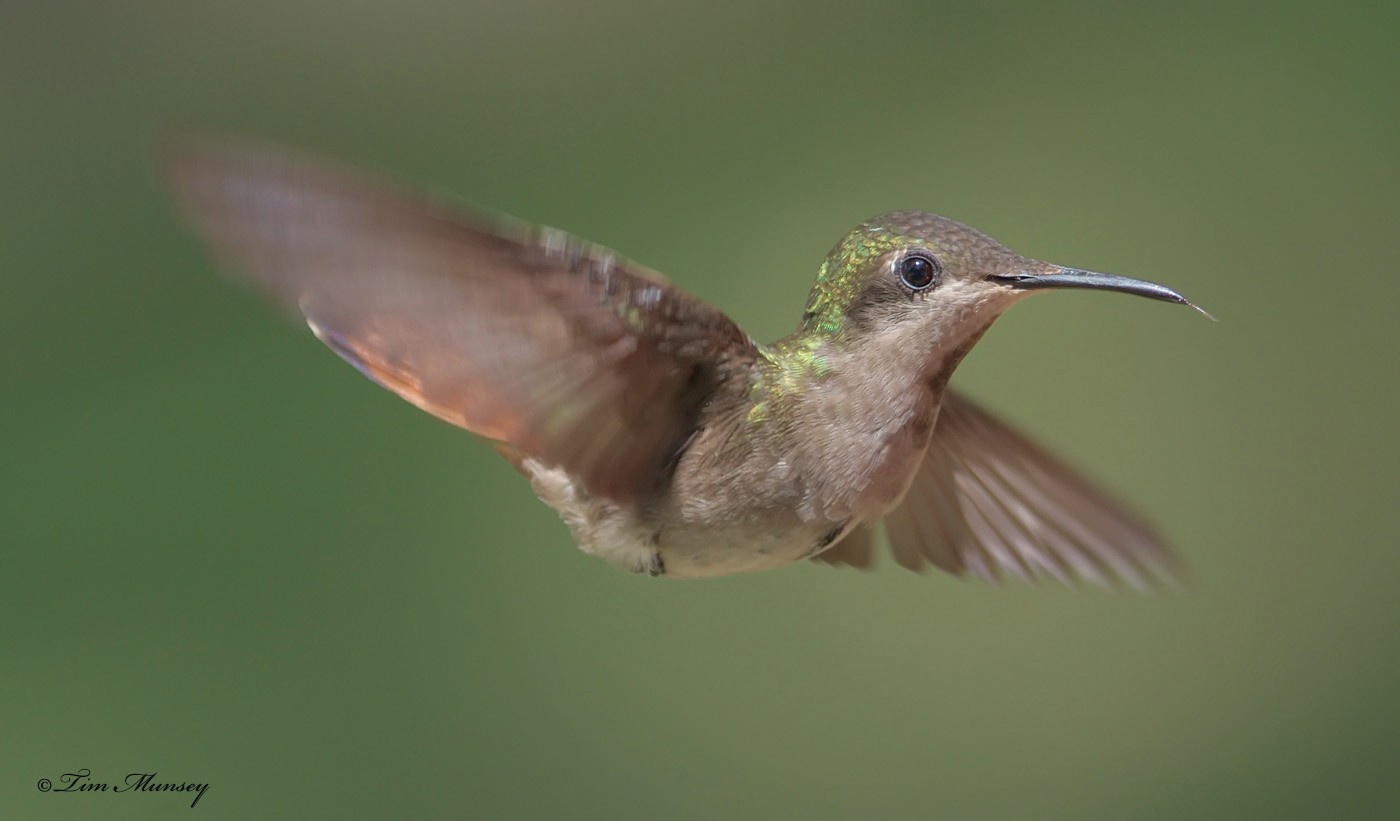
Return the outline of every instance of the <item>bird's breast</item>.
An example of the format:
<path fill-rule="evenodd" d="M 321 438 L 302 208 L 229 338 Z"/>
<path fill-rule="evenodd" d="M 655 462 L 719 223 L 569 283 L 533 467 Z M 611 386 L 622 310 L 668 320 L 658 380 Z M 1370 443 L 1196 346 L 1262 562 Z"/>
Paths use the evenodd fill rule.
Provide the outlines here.
<path fill-rule="evenodd" d="M 854 510 L 863 520 L 874 521 L 887 513 L 903 499 L 927 451 L 937 413 L 937 405 L 930 400 L 916 407 L 908 420 L 891 432 L 870 463 L 868 481 L 865 487 L 857 493 Z"/>

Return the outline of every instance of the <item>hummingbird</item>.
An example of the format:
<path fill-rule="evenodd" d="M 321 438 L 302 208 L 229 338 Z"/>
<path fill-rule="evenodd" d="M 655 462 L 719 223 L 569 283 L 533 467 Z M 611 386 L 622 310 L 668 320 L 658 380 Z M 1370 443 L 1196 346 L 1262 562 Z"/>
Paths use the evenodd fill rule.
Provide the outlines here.
<path fill-rule="evenodd" d="M 1052 289 L 1093 289 L 1129 293 L 1201 309 L 1165 285 L 1033 260 L 952 219 L 920 211 L 893 211 L 858 224 L 824 257 L 795 333 L 761 345 L 720 310 L 683 292 L 656 272 L 561 231 L 486 214 L 294 151 L 242 138 L 182 135 L 162 144 L 158 165 L 179 209 L 226 267 L 302 318 L 320 341 L 375 382 L 432 415 L 489 440 L 566 524 L 579 548 L 628 571 L 677 578 L 701 578 L 763 570 L 806 560 L 868 569 L 875 561 L 878 526 L 898 566 L 998 581 L 1003 577 L 1148 588 L 1175 580 L 1180 564 L 1152 527 L 1048 452 L 948 385 L 956 366 L 1002 313 L 1028 295 Z"/>

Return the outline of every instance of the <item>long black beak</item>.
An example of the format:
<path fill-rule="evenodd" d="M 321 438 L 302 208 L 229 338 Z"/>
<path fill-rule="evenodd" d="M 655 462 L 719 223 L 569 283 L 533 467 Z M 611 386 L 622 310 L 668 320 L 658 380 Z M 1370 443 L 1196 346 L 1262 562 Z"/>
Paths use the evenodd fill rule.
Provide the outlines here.
<path fill-rule="evenodd" d="M 1212 315 L 1173 290 L 1155 283 L 1121 276 L 1055 266 L 1047 273 L 1019 273 L 992 275 L 992 279 L 999 281 L 1019 290 L 1027 290 L 1049 288 L 1081 288 L 1116 291 L 1190 306 L 1208 318 L 1215 320 Z"/>

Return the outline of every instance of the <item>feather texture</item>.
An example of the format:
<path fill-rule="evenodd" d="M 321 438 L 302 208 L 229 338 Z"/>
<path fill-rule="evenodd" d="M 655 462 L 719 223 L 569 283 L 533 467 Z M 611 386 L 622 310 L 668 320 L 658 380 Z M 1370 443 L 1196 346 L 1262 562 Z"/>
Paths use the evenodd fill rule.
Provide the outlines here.
<path fill-rule="evenodd" d="M 241 140 L 181 139 L 165 146 L 162 167 L 187 216 L 231 268 L 300 313 L 322 341 L 377 382 L 438 417 L 568 471 L 593 495 L 625 502 L 655 490 L 676 450 L 693 434 L 700 409 L 727 371 L 745 368 L 756 354 L 752 341 L 725 314 L 681 292 L 655 273 L 559 231 L 487 220 L 279 149 Z"/>
<path fill-rule="evenodd" d="M 994 582 L 1005 576 L 1027 580 L 1049 577 L 1070 585 L 1083 581 L 1106 585 L 1122 582 L 1138 589 L 1174 582 L 1180 572 L 1170 552 L 1153 528 L 1059 460 L 955 391 L 949 391 L 943 401 L 929 448 L 903 502 L 886 516 L 885 526 L 897 564 L 919 571 L 927 564 L 957 575 L 970 575 Z"/>

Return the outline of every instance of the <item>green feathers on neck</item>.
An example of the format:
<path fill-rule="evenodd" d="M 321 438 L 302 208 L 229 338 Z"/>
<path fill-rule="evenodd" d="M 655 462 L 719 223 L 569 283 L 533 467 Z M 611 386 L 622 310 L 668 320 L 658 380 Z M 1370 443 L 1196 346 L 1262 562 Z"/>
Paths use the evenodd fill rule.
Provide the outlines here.
<path fill-rule="evenodd" d="M 819 350 L 828 342 L 827 337 L 813 334 L 795 334 L 771 345 L 759 347 L 760 358 L 749 388 L 749 396 L 752 403 L 748 415 L 749 422 L 767 421 L 774 407 L 782 405 L 804 391 L 807 387 L 831 373 L 831 364 Z"/>
<path fill-rule="evenodd" d="M 822 352 L 847 330 L 847 311 L 861 293 L 872 262 L 900 245 L 903 238 L 883 226 L 865 223 L 850 232 L 828 255 L 821 267 L 805 308 L 801 327 L 796 333 L 771 345 L 760 347 L 760 357 L 749 392 L 752 404 L 748 416 L 749 422 L 760 423 L 772 419 L 774 408 L 782 406 L 831 373 L 831 364 Z"/>

